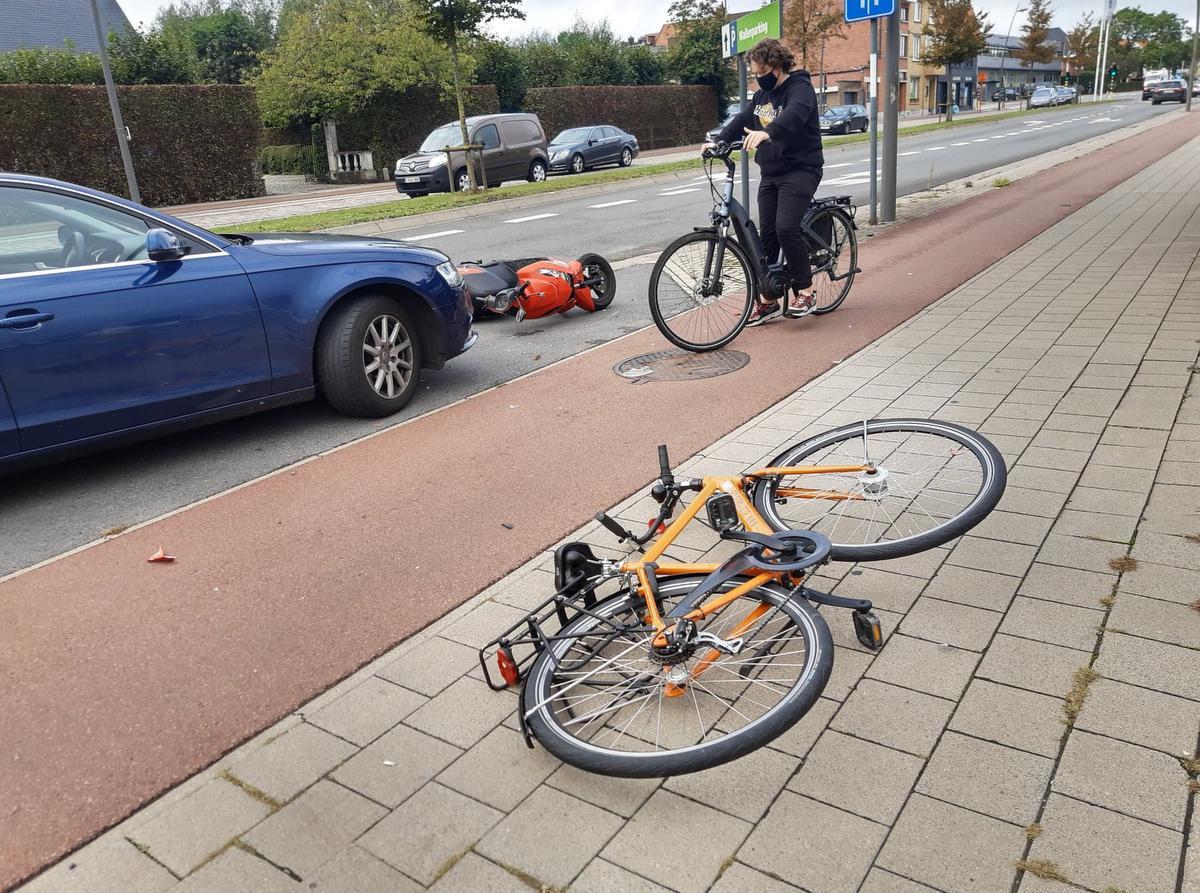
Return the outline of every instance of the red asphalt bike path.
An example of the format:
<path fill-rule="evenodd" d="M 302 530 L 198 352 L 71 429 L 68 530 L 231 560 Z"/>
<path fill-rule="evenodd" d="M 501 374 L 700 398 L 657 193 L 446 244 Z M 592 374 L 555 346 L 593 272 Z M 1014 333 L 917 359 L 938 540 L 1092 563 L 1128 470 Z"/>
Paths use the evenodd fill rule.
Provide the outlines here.
<path fill-rule="evenodd" d="M 750 329 L 734 345 L 753 359 L 737 373 L 700 381 L 633 384 L 611 372 L 618 361 L 665 346 L 657 330 L 646 330 L 249 485 L 0 583 L 0 888 L 13 884 L 66 854 L 453 608 L 608 507 L 643 487 L 656 471 L 655 445 L 666 441 L 676 462 L 693 455 L 880 336 L 1077 209 L 1200 134 L 1200 115 L 1186 117 L 871 239 L 860 246 L 861 273 L 845 306 L 832 315 Z M 146 563 L 161 543 L 179 559 L 173 564 Z"/>

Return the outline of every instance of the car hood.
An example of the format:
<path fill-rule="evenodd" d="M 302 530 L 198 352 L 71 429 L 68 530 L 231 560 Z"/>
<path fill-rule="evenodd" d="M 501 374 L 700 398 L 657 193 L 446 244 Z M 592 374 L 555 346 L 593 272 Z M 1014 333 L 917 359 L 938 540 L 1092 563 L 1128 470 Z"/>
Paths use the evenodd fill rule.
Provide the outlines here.
<path fill-rule="evenodd" d="M 412 153 L 403 157 L 398 160 L 398 164 L 413 164 L 418 167 L 422 168 L 426 166 L 428 161 L 435 160 L 441 162 L 445 160 L 446 156 L 446 152 L 438 152 L 436 153 Z"/>
<path fill-rule="evenodd" d="M 249 237 L 254 240 L 243 248 L 247 250 L 278 256 L 299 256 L 322 257 L 332 260 L 377 259 L 381 257 L 435 264 L 442 263 L 449 259 L 442 252 L 403 241 L 379 237 L 329 233 L 257 233 Z"/>
<path fill-rule="evenodd" d="M 581 148 L 587 145 L 585 141 L 575 141 L 571 142 L 561 142 L 548 144 L 548 149 L 551 153 L 558 151 L 567 151 Z"/>

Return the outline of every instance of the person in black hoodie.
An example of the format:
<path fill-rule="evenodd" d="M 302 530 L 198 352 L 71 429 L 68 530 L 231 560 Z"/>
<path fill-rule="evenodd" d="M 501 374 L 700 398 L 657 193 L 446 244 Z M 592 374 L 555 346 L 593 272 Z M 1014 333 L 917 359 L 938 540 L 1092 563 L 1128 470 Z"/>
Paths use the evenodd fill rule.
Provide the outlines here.
<path fill-rule="evenodd" d="M 798 285 L 796 296 L 789 298 L 789 316 L 804 315 L 814 307 L 811 269 L 801 223 L 824 173 L 817 100 L 808 71 L 796 69 L 793 54 L 777 39 L 763 39 L 749 51 L 748 61 L 759 85 L 751 104 L 722 130 L 718 141 L 729 143 L 742 139 L 746 150 L 753 153 L 761 171 L 758 200 L 760 234 L 768 258 L 774 261 L 781 247 L 790 272 Z M 783 313 L 778 301 L 758 301 L 748 325 L 758 325 Z"/>

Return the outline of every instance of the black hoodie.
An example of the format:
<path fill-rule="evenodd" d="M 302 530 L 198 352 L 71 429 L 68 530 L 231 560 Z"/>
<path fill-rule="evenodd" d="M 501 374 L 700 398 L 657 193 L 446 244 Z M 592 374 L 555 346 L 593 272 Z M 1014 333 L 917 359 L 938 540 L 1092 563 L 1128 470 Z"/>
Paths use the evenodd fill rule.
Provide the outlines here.
<path fill-rule="evenodd" d="M 823 160 L 816 95 L 808 71 L 796 69 L 772 91 L 758 90 L 744 112 L 731 121 L 721 132 L 719 140 L 727 143 L 742 139 L 746 129 L 767 131 L 770 139 L 759 146 L 755 158 L 765 176 L 777 176 L 795 170 L 804 170 L 820 174 L 823 167 Z"/>

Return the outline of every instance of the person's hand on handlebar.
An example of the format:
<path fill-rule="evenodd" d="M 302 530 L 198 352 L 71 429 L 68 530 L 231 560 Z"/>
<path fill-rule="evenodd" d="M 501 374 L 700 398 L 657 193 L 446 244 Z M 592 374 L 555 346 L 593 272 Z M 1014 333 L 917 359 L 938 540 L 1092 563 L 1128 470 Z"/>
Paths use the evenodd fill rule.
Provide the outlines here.
<path fill-rule="evenodd" d="M 746 135 L 742 142 L 743 151 L 754 152 L 761 144 L 770 140 L 769 134 L 762 130 L 751 130 L 747 128 L 745 131 Z"/>

